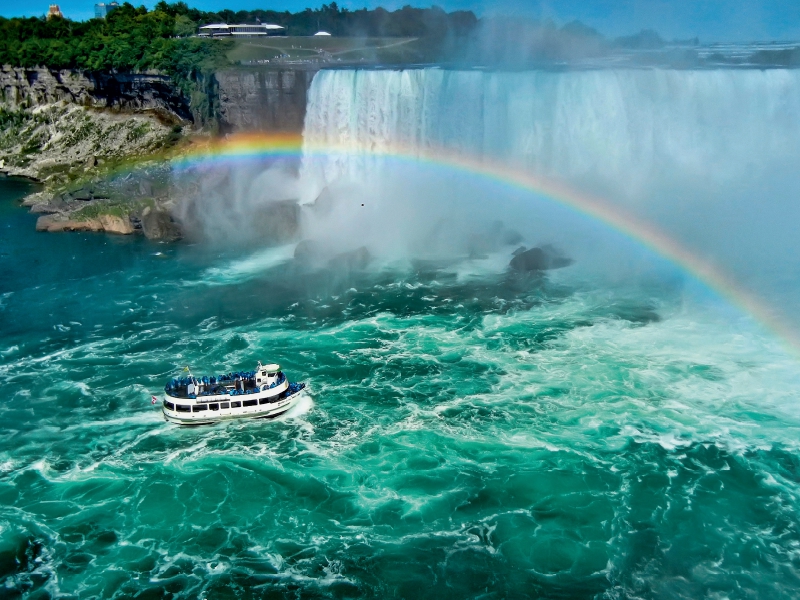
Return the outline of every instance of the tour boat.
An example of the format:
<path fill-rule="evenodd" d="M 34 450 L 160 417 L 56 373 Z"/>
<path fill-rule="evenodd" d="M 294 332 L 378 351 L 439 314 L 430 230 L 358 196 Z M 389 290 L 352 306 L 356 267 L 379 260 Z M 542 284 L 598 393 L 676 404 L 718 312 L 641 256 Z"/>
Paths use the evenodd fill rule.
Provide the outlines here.
<path fill-rule="evenodd" d="M 166 396 L 163 401 L 163 412 L 165 421 L 185 425 L 198 425 L 239 418 L 271 418 L 279 416 L 295 406 L 303 395 L 305 383 L 290 383 L 278 364 L 262 365 L 260 360 L 255 371 L 230 373 L 218 376 L 195 377 L 190 374 L 186 377 L 171 380 L 165 387 Z"/>

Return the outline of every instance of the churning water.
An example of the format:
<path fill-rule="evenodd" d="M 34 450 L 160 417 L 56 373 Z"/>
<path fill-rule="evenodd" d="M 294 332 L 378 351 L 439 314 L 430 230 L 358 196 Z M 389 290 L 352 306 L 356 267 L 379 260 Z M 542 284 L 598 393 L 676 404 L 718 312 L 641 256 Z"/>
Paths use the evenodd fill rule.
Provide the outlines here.
<path fill-rule="evenodd" d="M 224 250 L 204 244 L 157 245 L 140 240 L 87 234 L 34 234 L 32 217 L 13 204 L 23 184 L 2 179 L 0 214 L 0 383 L 0 572 L 3 596 L 212 598 L 329 597 L 792 598 L 800 585 L 800 433 L 798 361 L 780 340 L 673 268 L 588 224 L 574 227 L 601 242 L 564 247 L 578 259 L 575 265 L 540 277 L 508 274 L 503 268 L 514 246 L 487 244 L 478 252 L 429 257 L 371 235 L 372 266 L 301 270 L 292 259 L 293 247 Z M 310 383 L 308 402 L 280 420 L 182 429 L 165 423 L 149 398 L 187 363 L 197 372 L 252 368 L 255 360 L 278 360 L 291 378 Z M 311 90 L 307 134 L 361 136 L 359 123 L 369 122 L 386 144 L 416 123 L 420 132 L 445 129 L 445 114 L 402 120 L 393 109 L 435 88 L 388 84 L 438 76 L 456 100 L 473 92 L 457 79 L 481 77 L 495 91 L 500 75 L 320 73 Z M 554 119 L 538 124 L 529 106 L 525 117 L 542 136 L 523 142 L 480 141 L 493 152 L 608 191 L 618 183 L 599 148 L 594 167 L 578 172 L 592 158 L 541 149 L 564 144 Z M 629 183 L 644 191 L 618 200 L 654 216 L 661 175 L 643 172 L 642 152 L 612 139 L 604 144 L 632 165 Z M 559 226 L 545 204 L 511 201 L 504 227 L 519 229 L 526 242 L 548 241 L 537 221 Z M 374 165 L 305 163 L 305 176 L 331 191 L 348 174 L 367 180 Z M 439 173 L 412 183 L 404 172 L 405 195 L 422 194 L 429 210 L 458 217 L 458 197 L 438 206 Z M 795 74 L 743 73 L 734 87 L 754 86 L 765 102 L 795 82 Z M 383 77 L 382 98 L 364 110 L 343 92 L 359 77 Z M 646 258 L 609 275 L 590 254 L 616 245 Z M 649 136 L 668 129 L 688 153 L 710 152 L 715 143 L 699 130 L 708 148 L 691 145 L 677 129 L 683 109 L 673 106 L 672 124 L 653 118 Z M 769 144 L 789 145 L 799 116 L 785 106 L 786 125 L 762 143 L 756 160 L 764 160 Z M 383 228 L 380 202 L 398 201 L 385 183 L 353 194 L 385 193 L 364 222 L 366 230 Z M 575 136 L 586 134 L 589 100 L 584 111 L 558 105 Z M 348 231 L 344 219 L 305 223 L 315 234 Z M 721 115 L 687 97 L 698 126 Z M 722 81 L 714 72 L 641 76 Z M 394 221 L 404 231 L 431 220 L 418 211 L 416 219 Z M 478 185 L 503 209 L 506 190 Z M 625 101 L 626 74 L 607 73 Z M 677 162 L 681 155 L 652 141 L 648 147 Z M 736 162 L 738 150 L 722 144 L 723 164 Z M 575 74 L 515 75 L 505 77 L 557 79 Z M 709 162 L 710 178 L 735 180 Z M 742 120 L 757 100 L 736 102 Z M 652 169 L 669 168 L 680 179 L 677 165 L 653 160 Z M 460 190 L 470 211 L 479 205 L 469 190 Z M 692 241 L 691 232 L 676 224 L 672 230 Z"/>

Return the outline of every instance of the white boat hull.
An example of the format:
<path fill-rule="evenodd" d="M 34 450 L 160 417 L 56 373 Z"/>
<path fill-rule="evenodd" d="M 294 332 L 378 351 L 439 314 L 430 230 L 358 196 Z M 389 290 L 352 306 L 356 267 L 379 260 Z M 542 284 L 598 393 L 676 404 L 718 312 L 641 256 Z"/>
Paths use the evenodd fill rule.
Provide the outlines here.
<path fill-rule="evenodd" d="M 183 425 L 201 425 L 237 419 L 250 419 L 273 418 L 279 416 L 294 407 L 305 394 L 304 388 L 287 397 L 267 404 L 259 404 L 252 406 L 244 406 L 233 408 L 220 408 L 213 410 L 204 410 L 200 412 L 180 412 L 168 409 L 166 405 L 162 402 L 162 410 L 165 420 L 172 423 Z M 176 400 L 168 397 L 170 401 Z"/>

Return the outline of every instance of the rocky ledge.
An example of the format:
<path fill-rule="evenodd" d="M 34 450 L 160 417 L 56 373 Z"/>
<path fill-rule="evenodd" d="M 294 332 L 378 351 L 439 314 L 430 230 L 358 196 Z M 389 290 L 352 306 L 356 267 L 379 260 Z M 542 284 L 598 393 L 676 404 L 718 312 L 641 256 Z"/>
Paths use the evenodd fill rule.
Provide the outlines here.
<path fill-rule="evenodd" d="M 135 230 L 130 220 L 120 217 L 112 215 L 101 215 L 97 218 L 80 220 L 72 219 L 66 216 L 56 215 L 43 215 L 37 220 L 36 227 L 37 231 L 55 232 L 66 231 L 94 231 L 125 235 L 132 234 Z"/>
<path fill-rule="evenodd" d="M 36 229 L 43 232 L 92 231 L 123 235 L 142 234 L 152 240 L 175 241 L 183 237 L 180 224 L 173 218 L 174 202 L 170 197 L 169 165 L 155 163 L 138 169 L 126 175 L 113 178 L 98 178 L 87 182 L 81 187 L 59 192 L 47 190 L 30 195 L 21 202 L 33 213 L 42 215 L 37 220 Z"/>

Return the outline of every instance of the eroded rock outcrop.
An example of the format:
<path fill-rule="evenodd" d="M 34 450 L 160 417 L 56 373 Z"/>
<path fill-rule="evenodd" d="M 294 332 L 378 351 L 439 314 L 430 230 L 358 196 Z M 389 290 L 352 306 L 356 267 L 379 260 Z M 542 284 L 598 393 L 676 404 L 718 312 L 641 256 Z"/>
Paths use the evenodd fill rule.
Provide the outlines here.
<path fill-rule="evenodd" d="M 182 232 L 179 226 L 173 218 L 168 210 L 159 207 L 155 208 L 146 207 L 141 214 L 140 218 L 143 233 L 148 239 L 164 241 L 176 241 L 182 238 Z"/>
<path fill-rule="evenodd" d="M 536 247 L 529 249 L 522 247 L 516 250 L 509 264 L 510 270 L 518 272 L 537 272 L 547 270 L 562 268 L 571 265 L 574 261 L 552 246 L 548 245 L 540 247 Z"/>
<path fill-rule="evenodd" d="M 29 109 L 59 103 L 75 104 L 80 106 L 131 112 L 151 111 L 159 113 L 162 118 L 186 122 L 193 121 L 188 101 L 168 76 L 156 73 L 122 73 L 88 72 L 73 70 L 58 70 L 42 68 L 14 68 L 6 66 L 0 68 L 0 102 L 9 109 Z"/>
<path fill-rule="evenodd" d="M 25 176 L 49 183 L 65 182 L 91 172 L 98 163 L 113 162 L 154 152 L 170 144 L 176 126 L 168 126 L 151 114 L 122 114 L 85 108 L 74 104 L 52 104 L 17 113 L 15 118 L 8 121 L 0 131 L 0 169 L 11 175 Z"/>
<path fill-rule="evenodd" d="M 95 218 L 74 219 L 60 215 L 43 215 L 37 220 L 36 230 L 42 232 L 85 231 L 103 232 L 112 234 L 127 235 L 134 233 L 133 226 L 128 218 L 114 215 L 101 215 Z"/>

